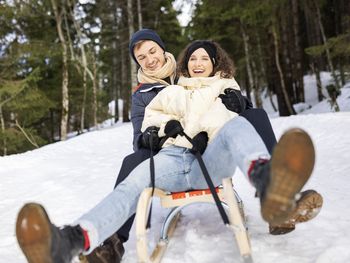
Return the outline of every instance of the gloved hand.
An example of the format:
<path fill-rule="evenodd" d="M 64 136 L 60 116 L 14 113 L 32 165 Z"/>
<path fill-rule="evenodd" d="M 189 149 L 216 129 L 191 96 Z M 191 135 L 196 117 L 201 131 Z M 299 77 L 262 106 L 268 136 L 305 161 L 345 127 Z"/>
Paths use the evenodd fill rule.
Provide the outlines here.
<path fill-rule="evenodd" d="M 201 132 L 199 133 L 193 137 L 192 142 L 193 146 L 191 150 L 189 151 L 194 154 L 197 152 L 201 152 L 199 153 L 203 154 L 207 146 L 208 142 L 208 136 L 207 132 Z"/>
<path fill-rule="evenodd" d="M 235 112 L 239 114 L 245 110 L 247 105 L 247 103 L 245 99 L 240 90 L 236 90 L 231 88 L 228 88 L 224 90 L 224 93 L 226 94 L 220 94 L 219 96 L 224 104 L 228 110 Z"/>
<path fill-rule="evenodd" d="M 151 149 L 151 142 L 152 144 L 152 150 L 159 150 L 159 147 L 160 139 L 158 135 L 159 128 L 154 126 L 151 126 L 147 128 L 146 129 L 142 134 L 141 141 L 141 146 L 148 149 Z"/>
<path fill-rule="evenodd" d="M 167 122 L 164 129 L 164 133 L 169 137 L 176 138 L 178 134 L 182 135 L 184 130 L 183 129 L 180 122 L 176 120 L 171 120 Z"/>

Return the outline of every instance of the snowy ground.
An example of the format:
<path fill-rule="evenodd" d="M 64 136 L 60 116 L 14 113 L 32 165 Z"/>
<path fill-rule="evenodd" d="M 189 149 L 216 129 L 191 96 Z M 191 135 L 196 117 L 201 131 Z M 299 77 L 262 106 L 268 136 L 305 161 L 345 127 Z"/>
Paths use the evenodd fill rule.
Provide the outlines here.
<path fill-rule="evenodd" d="M 53 222 L 58 225 L 70 223 L 95 204 L 112 189 L 123 157 L 132 151 L 131 144 L 132 124 L 123 124 L 107 129 L 87 133 L 64 142 L 55 143 L 30 152 L 0 158 L 0 263 L 19 263 L 26 262 L 16 242 L 14 232 L 17 212 L 25 202 L 33 201 L 41 203 L 45 206 Z M 350 88 L 343 88 L 340 108 L 348 112 L 332 113 L 310 113 L 306 112 L 302 115 L 271 119 L 277 138 L 289 127 L 301 127 L 310 133 L 316 147 L 317 159 L 313 175 L 305 187 L 319 191 L 324 196 L 324 206 L 318 217 L 311 221 L 297 226 L 296 231 L 284 236 L 272 236 L 268 234 L 268 225 L 260 218 L 258 199 L 254 198 L 254 190 L 245 180 L 238 170 L 235 174 L 234 180 L 237 190 L 244 201 L 253 252 L 254 262 L 266 263 L 277 262 L 283 263 L 306 262 L 326 263 L 331 262 L 350 262 L 350 214 L 347 209 L 350 205 L 350 185 L 348 173 L 350 169 Z M 197 205 L 186 208 L 163 261 L 165 263 L 185 262 L 189 263 L 238 262 L 239 258 L 232 233 L 222 223 L 214 206 L 208 205 Z M 156 202 L 151 237 L 157 239 L 161 222 L 166 213 Z M 130 263 L 137 262 L 135 246 L 135 230 L 132 229 L 130 241 L 126 244 L 126 254 L 123 262 Z M 318 106 L 323 109 L 328 105 Z"/>

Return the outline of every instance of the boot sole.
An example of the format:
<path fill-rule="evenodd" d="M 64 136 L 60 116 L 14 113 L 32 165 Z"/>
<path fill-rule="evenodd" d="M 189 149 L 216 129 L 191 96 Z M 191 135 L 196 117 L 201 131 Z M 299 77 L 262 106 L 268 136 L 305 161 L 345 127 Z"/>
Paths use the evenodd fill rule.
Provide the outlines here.
<path fill-rule="evenodd" d="M 308 190 L 305 194 L 297 203 L 297 208 L 292 217 L 289 221 L 291 221 L 295 223 L 299 223 L 306 222 L 316 217 L 319 213 L 323 205 L 323 199 L 321 195 L 315 191 L 311 190 Z"/>
<path fill-rule="evenodd" d="M 269 233 L 273 235 L 277 235 L 286 234 L 294 230 L 297 223 L 306 222 L 316 217 L 319 213 L 322 207 L 323 203 L 323 199 L 320 194 L 313 190 L 309 190 L 297 201 L 297 206 L 291 218 L 286 222 L 280 225 L 269 225 Z"/>
<path fill-rule="evenodd" d="M 314 166 L 315 158 L 315 153 L 312 141 L 309 135 L 304 131 L 300 129 L 292 129 L 283 134 L 283 135 L 274 149 L 271 161 L 271 180 L 262 203 L 261 212 L 263 219 L 271 224 L 276 225 L 281 224 L 290 218 L 296 204 L 295 199 L 295 195 L 300 192 L 300 191 L 311 175 Z"/>
<path fill-rule="evenodd" d="M 19 244 L 29 263 L 53 263 L 50 256 L 51 248 L 51 232 L 49 220 L 48 216 L 44 209 L 41 205 L 33 203 L 29 203 L 22 207 L 18 215 L 16 225 L 16 236 Z"/>

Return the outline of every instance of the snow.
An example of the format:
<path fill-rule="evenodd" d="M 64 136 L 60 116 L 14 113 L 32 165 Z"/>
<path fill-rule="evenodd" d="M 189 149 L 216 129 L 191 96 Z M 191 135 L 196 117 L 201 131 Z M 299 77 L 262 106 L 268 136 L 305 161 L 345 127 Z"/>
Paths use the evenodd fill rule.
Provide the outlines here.
<path fill-rule="evenodd" d="M 316 79 L 314 75 L 308 75 L 304 76 L 305 103 L 299 103 L 293 105 L 295 110 L 298 114 L 323 113 L 334 111 L 330 106 L 328 93 L 325 87 L 330 84 L 333 84 L 334 82 L 329 72 L 322 72 L 320 73 L 322 85 L 322 94 L 327 98 L 319 103 L 317 99 Z M 337 100 L 339 106 L 341 111 L 350 111 L 350 105 L 349 101 L 350 93 L 350 82 L 342 88 L 342 94 Z M 278 117 L 278 112 L 275 112 L 265 91 L 263 93 L 263 107 L 268 113 L 272 117 Z M 275 94 L 272 98 L 274 103 L 277 108 L 277 98 Z M 250 98 L 255 98 L 252 94 Z"/>
<path fill-rule="evenodd" d="M 71 223 L 105 196 L 113 187 L 124 156 L 132 152 L 132 125 L 128 123 L 93 131 L 67 140 L 46 146 L 36 150 L 0 158 L 0 256 L 0 262 L 22 263 L 26 261 L 17 244 L 15 237 L 15 222 L 18 211 L 25 202 L 38 202 L 44 205 L 50 217 L 55 224 L 62 225 Z M 327 263 L 332 262 L 350 262 L 350 214 L 347 210 L 350 206 L 350 183 L 347 178 L 350 167 L 350 84 L 342 89 L 342 94 L 338 101 L 342 112 L 336 113 L 329 112 L 329 104 L 322 102 L 318 104 L 310 103 L 313 107 L 296 116 L 271 118 L 272 124 L 277 137 L 290 127 L 301 127 L 310 133 L 316 148 L 316 163 L 313 175 L 303 189 L 315 189 L 323 195 L 324 205 L 320 213 L 314 220 L 298 225 L 295 231 L 283 236 L 273 236 L 268 234 L 268 225 L 262 219 L 259 212 L 259 200 L 254 197 L 254 190 L 238 170 L 234 175 L 235 187 L 243 200 L 247 217 L 254 261 L 260 263 L 278 262 L 282 263 L 307 262 Z M 207 204 L 197 204 L 185 208 L 162 263 L 186 262 L 191 263 L 234 262 L 239 261 L 239 255 L 232 232 L 223 225 L 215 206 Z M 149 234 L 153 245 L 158 238 L 161 225 L 168 211 L 161 208 L 156 200 L 154 207 L 152 228 Z M 135 230 L 133 227 L 129 240 L 126 245 L 126 252 L 123 263 L 137 263 L 135 239 Z M 311 86 L 310 82 L 306 81 L 307 87 Z M 318 112 L 313 111 L 318 107 Z"/>

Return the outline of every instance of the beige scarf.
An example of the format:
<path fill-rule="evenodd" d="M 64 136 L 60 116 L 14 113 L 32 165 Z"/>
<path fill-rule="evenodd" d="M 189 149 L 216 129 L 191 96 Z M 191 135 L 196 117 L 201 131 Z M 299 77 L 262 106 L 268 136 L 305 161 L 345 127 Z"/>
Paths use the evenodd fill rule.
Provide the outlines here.
<path fill-rule="evenodd" d="M 210 86 L 214 84 L 219 80 L 222 78 L 220 76 L 221 72 L 217 72 L 214 76 L 210 77 L 195 77 L 189 78 L 181 76 L 178 81 L 177 85 L 183 86 L 184 87 L 188 89 L 193 89 L 205 87 Z"/>
<path fill-rule="evenodd" d="M 156 71 L 143 70 L 142 68 L 139 68 L 137 77 L 139 83 L 158 83 L 156 82 L 166 85 L 173 84 L 174 78 L 175 78 L 176 62 L 174 57 L 171 53 L 165 52 L 166 63 L 163 66 L 163 67 Z M 171 83 L 167 83 L 167 82 L 163 80 L 166 78 L 169 77 Z"/>

